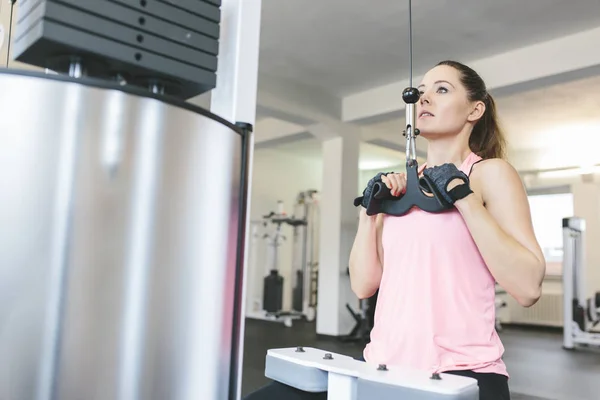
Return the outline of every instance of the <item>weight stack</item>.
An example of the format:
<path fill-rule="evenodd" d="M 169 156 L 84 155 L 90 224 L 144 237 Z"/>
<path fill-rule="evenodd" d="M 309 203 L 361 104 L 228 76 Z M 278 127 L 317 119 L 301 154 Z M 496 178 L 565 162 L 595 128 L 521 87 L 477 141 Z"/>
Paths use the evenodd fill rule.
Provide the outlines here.
<path fill-rule="evenodd" d="M 215 88 L 221 13 L 221 0 L 180 0 L 173 2 L 158 0 L 30 0 L 17 3 L 17 22 L 15 30 L 12 53 L 15 60 L 61 73 L 68 73 L 73 62 L 79 62 L 86 76 L 104 79 L 118 80 L 123 83 L 146 88 L 158 85 L 162 93 L 186 100 Z"/>
<path fill-rule="evenodd" d="M 296 273 L 296 284 L 293 290 L 293 299 L 292 303 L 293 303 L 292 307 L 294 311 L 303 312 L 303 305 L 304 283 L 304 276 L 302 270 L 298 270 Z"/>
<path fill-rule="evenodd" d="M 264 278 L 263 301 L 263 310 L 272 313 L 278 312 L 282 310 L 283 290 L 283 277 L 279 275 L 277 270 L 271 270 L 269 275 Z"/>

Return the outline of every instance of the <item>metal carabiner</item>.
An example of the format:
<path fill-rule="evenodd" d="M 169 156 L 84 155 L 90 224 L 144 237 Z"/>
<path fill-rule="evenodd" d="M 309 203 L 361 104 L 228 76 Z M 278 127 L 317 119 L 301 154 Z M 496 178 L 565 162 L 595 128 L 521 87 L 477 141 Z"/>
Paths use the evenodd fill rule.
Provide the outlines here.
<path fill-rule="evenodd" d="M 416 127 L 416 104 L 419 100 L 420 96 L 418 89 L 413 87 L 409 87 L 404 90 L 402 95 L 403 99 L 406 104 L 405 115 L 406 113 L 406 126 L 403 134 L 406 138 L 406 163 L 407 167 L 412 166 L 417 162 L 416 138 L 419 134 L 419 131 Z"/>

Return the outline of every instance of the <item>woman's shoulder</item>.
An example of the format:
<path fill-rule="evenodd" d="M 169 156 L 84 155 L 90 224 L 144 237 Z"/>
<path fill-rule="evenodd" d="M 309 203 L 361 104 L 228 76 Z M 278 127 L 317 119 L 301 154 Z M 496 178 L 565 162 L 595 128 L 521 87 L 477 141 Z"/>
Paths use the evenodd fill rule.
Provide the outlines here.
<path fill-rule="evenodd" d="M 504 159 L 498 158 L 492 158 L 490 159 L 482 159 L 474 164 L 472 167 L 471 176 L 474 178 L 483 178 L 488 179 L 505 177 L 510 175 L 514 176 L 514 175 L 518 176 L 518 172 L 511 163 Z"/>
<path fill-rule="evenodd" d="M 523 184 L 520 175 L 514 166 L 507 160 L 499 158 L 492 158 L 490 159 L 483 159 L 473 165 L 471 173 L 469 178 L 474 186 L 478 188 L 483 196 L 489 198 L 491 194 L 496 194 L 498 190 L 510 190 L 511 187 L 515 189 L 522 190 Z"/>

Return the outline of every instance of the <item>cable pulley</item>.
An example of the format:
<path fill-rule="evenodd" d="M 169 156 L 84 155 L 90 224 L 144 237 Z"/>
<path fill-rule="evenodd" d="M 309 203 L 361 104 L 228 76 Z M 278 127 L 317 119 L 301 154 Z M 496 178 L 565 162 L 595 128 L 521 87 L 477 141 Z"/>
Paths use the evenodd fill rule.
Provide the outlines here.
<path fill-rule="evenodd" d="M 420 135 L 416 125 L 416 105 L 420 99 L 419 90 L 413 86 L 413 43 L 412 20 L 412 1 L 408 0 L 409 36 L 409 86 L 403 90 L 402 98 L 406 105 L 405 109 L 406 123 L 404 133 L 406 140 L 406 191 L 402 196 L 398 197 L 392 195 L 389 188 L 382 182 L 375 183 L 371 195 L 372 197 L 368 203 L 367 214 L 372 215 L 380 213 L 391 215 L 405 215 L 412 207 L 417 207 L 427 212 L 436 213 L 444 212 L 450 208 L 448 204 L 441 199 L 427 179 L 419 178 L 418 173 L 419 168 L 416 149 L 416 136 Z"/>

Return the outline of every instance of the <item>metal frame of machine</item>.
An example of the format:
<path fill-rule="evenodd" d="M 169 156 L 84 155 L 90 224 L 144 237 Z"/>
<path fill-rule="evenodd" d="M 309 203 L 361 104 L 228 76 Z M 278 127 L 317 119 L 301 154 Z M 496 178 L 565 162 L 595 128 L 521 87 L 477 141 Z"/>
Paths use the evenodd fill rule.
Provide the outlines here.
<path fill-rule="evenodd" d="M 586 246 L 585 241 L 586 224 L 583 218 L 575 217 L 563 218 L 563 297 L 564 301 L 563 308 L 564 315 L 563 322 L 563 348 L 571 350 L 581 346 L 600 346 L 600 334 L 589 331 L 600 321 L 600 292 L 596 293 L 594 298 L 586 299 L 586 292 L 584 270 L 585 250 Z"/>
<path fill-rule="evenodd" d="M 0 391 L 39 400 L 79 398 L 92 391 L 97 396 L 127 400 L 159 398 L 182 399 L 240 397 L 243 347 L 245 271 L 253 153 L 253 126 L 255 122 L 261 0 L 183 0 L 176 5 L 155 1 L 96 1 L 90 2 L 43 0 L 34 2 L 10 2 L 18 18 L 10 38 L 10 58 L 47 71 L 2 70 L 3 93 L 0 97 L 5 113 L 15 112 L 7 105 L 23 106 L 12 94 L 25 90 L 34 101 L 26 107 L 29 119 L 17 127 L 5 118 L 2 135 L 10 152 L 14 136 L 37 139 L 40 143 L 30 155 L 12 158 L 8 177 L 34 193 L 44 172 L 39 163 L 32 169 L 30 158 L 57 156 L 61 169 L 49 168 L 49 182 L 57 182 L 58 189 L 42 203 L 10 203 L 21 214 L 51 215 L 51 230 L 37 233 L 52 250 L 45 262 L 31 263 L 27 255 L 39 252 L 41 246 L 32 242 L 28 252 L 17 249 L 0 256 L 1 272 L 18 274 L 21 293 L 43 280 L 44 294 L 31 293 L 31 298 L 46 300 L 35 309 L 43 326 L 20 335 L 22 327 L 4 322 L 1 345 L 12 350 L 4 359 L 11 379 L 0 379 Z M 176 216 L 188 208 L 172 210 L 172 236 L 196 238 L 194 244 L 179 238 L 176 262 L 161 243 L 153 247 L 152 240 L 168 231 L 160 229 L 157 214 L 168 211 L 168 205 L 156 199 L 170 194 L 156 190 L 161 173 L 172 172 L 175 163 L 193 184 L 180 177 L 168 180 L 186 200 L 197 195 L 198 186 L 212 186 L 206 202 L 191 209 L 186 219 Z M 107 231 L 125 230 L 125 237 L 99 235 L 95 244 L 109 244 L 118 255 L 103 261 L 106 251 L 87 251 L 89 235 L 79 235 L 75 244 L 72 226 L 85 226 L 80 209 L 98 207 L 101 199 L 88 184 L 99 177 L 102 184 L 130 178 L 131 182 L 103 188 L 114 194 L 108 207 L 129 211 L 119 220 L 113 212 L 99 224 Z M 125 150 L 97 148 L 82 155 L 83 148 L 99 138 L 102 128 L 128 138 Z M 172 158 L 174 149 L 165 147 L 168 120 L 179 136 L 171 143 L 189 139 L 187 153 L 166 167 L 160 163 L 165 152 Z M 211 90 L 210 112 L 185 101 Z M 106 176 L 82 178 L 92 163 L 106 162 Z M 207 184 L 210 161 L 220 164 L 222 181 Z M 147 270 L 166 278 L 161 289 L 148 287 Z M 15 236 L 27 232 L 27 223 L 13 224 L 2 232 Z M 166 296 L 159 309 L 149 305 L 176 285 L 177 296 Z M 162 352 L 160 364 L 149 362 L 154 352 Z M 99 351 L 103 354 L 92 362 L 80 361 Z M 214 226 L 212 237 L 203 234 L 202 226 Z M 31 128 L 38 120 L 51 123 L 42 129 Z M 186 163 L 193 150 L 202 160 Z M 56 146 L 42 148 L 50 134 Z M 89 296 L 89 301 L 73 301 L 78 294 Z M 207 155 L 200 150 L 211 147 L 220 148 Z M 216 307 L 205 310 L 209 296 Z M 36 170 L 36 176 L 22 175 L 25 170 Z M 164 259 L 158 268 L 152 268 L 160 256 Z M 105 300 L 117 287 L 122 291 Z M 107 313 L 118 318 L 109 324 Z M 121 193 L 131 189 L 131 200 Z M 75 350 L 79 346 L 88 347 L 89 352 Z M 119 283 L 109 288 L 107 279 Z M 169 364 L 170 374 L 160 373 Z M 109 310 L 106 314 L 88 311 Z"/>
<path fill-rule="evenodd" d="M 287 327 L 292 327 L 294 320 L 303 319 L 310 321 L 314 320 L 316 314 L 318 279 L 318 236 L 319 222 L 318 193 L 315 189 L 298 193 L 291 216 L 287 214 L 283 201 L 279 201 L 277 211 L 264 216 L 261 220 L 251 220 L 251 241 L 248 287 L 247 311 L 246 316 L 250 318 L 277 322 L 281 322 Z M 279 273 L 281 266 L 280 247 L 288 238 L 282 230 L 285 225 L 292 229 L 293 246 L 291 260 L 285 260 L 283 265 L 289 273 L 292 284 L 289 296 L 291 305 L 289 310 L 283 310 L 284 286 L 284 279 Z M 256 287 L 256 277 L 264 272 L 261 296 L 254 294 Z M 258 264 L 259 249 L 266 241 L 266 260 L 264 264 Z"/>
<path fill-rule="evenodd" d="M 374 366 L 348 356 L 313 348 L 297 347 L 293 348 L 269 349 L 266 358 L 265 375 L 269 378 L 307 392 L 320 392 L 327 391 L 327 400 L 346 400 L 375 399 L 382 400 L 413 399 L 476 400 L 480 397 L 476 379 L 451 374 L 435 373 L 408 368 L 394 367 L 383 365 Z"/>

